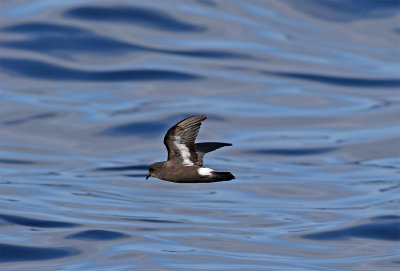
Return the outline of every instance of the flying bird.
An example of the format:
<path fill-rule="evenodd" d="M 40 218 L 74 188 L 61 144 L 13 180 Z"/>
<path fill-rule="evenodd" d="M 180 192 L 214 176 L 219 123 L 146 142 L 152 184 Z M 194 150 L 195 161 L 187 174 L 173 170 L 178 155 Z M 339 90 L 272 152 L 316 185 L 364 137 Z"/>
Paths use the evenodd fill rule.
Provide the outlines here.
<path fill-rule="evenodd" d="M 168 160 L 163 162 L 157 162 L 150 165 L 146 180 L 151 176 L 160 179 L 167 181 L 179 183 L 208 183 L 213 182 L 228 181 L 236 178 L 229 172 L 217 172 L 210 168 L 203 167 L 203 158 L 205 154 L 225 146 L 232 146 L 232 144 L 226 143 L 213 142 L 195 143 L 196 138 L 199 132 L 202 123 L 207 117 L 202 115 L 189 117 L 179 122 L 168 130 L 164 138 L 164 143 L 168 151 Z"/>

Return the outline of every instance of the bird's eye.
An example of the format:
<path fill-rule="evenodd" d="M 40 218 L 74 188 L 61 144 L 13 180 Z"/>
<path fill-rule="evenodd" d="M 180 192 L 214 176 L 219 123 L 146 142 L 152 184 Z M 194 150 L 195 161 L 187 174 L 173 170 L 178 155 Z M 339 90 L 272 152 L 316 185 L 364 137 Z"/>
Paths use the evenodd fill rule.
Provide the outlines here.
<path fill-rule="evenodd" d="M 153 172 L 154 169 L 153 168 L 149 168 L 149 171 L 152 172 Z"/>

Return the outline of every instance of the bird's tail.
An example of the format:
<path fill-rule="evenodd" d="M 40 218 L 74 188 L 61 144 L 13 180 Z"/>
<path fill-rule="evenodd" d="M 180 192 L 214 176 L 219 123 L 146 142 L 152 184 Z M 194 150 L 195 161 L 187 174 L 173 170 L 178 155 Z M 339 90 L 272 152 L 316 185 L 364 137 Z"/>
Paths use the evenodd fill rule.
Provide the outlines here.
<path fill-rule="evenodd" d="M 229 172 L 213 172 L 212 175 L 212 181 L 215 182 L 224 181 L 228 181 L 234 179 L 236 177 Z"/>

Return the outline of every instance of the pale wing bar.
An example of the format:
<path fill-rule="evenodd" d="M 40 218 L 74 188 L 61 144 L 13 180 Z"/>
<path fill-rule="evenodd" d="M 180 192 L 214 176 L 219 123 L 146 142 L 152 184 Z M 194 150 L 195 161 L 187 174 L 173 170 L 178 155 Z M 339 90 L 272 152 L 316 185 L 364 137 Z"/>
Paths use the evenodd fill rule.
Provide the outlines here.
<path fill-rule="evenodd" d="M 168 152 L 168 160 L 177 159 L 181 161 L 185 165 L 192 165 L 200 163 L 196 151 L 195 145 L 194 143 L 199 132 L 201 124 L 206 118 L 205 116 L 193 116 L 183 120 L 168 130 L 168 131 L 164 138 L 164 144 L 166 145 Z"/>

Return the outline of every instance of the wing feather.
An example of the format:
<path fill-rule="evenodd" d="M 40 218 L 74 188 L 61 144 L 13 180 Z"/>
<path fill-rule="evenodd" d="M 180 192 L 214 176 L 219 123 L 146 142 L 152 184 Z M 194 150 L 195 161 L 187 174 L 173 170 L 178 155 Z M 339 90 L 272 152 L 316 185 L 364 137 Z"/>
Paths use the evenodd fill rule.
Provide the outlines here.
<path fill-rule="evenodd" d="M 181 121 L 169 129 L 164 138 L 164 143 L 168 151 L 168 160 L 176 160 L 180 162 L 185 165 L 197 165 L 199 162 L 199 158 L 197 152 L 196 154 L 195 142 L 201 126 L 201 122 L 205 120 L 207 116 L 200 115 L 202 116 L 195 116 L 189 117 Z"/>

